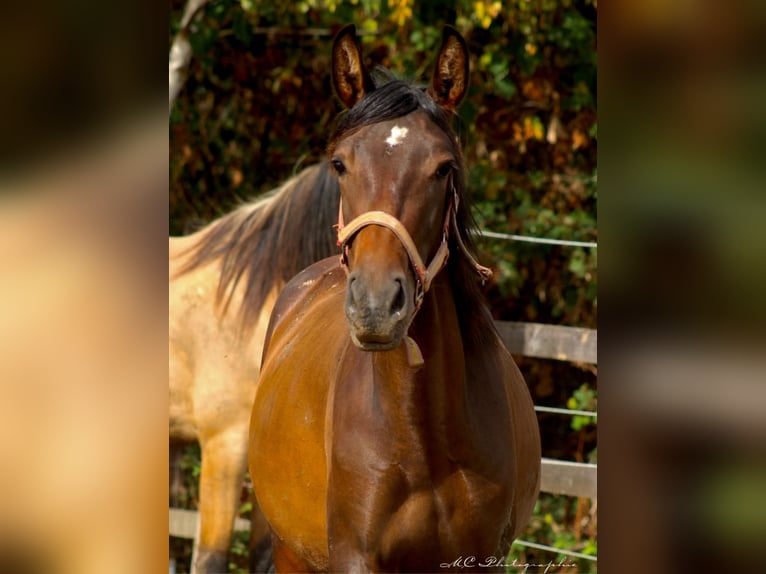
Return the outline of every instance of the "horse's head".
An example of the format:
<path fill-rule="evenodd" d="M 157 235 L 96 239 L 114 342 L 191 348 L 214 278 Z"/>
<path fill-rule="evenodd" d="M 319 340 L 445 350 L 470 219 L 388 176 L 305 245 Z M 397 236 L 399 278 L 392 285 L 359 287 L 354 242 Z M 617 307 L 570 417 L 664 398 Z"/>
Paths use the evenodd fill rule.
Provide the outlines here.
<path fill-rule="evenodd" d="M 364 65 L 353 25 L 347 26 L 336 37 L 333 47 L 333 79 L 336 93 L 348 110 L 341 119 L 329 147 L 330 161 L 337 175 L 341 192 L 339 235 L 348 276 L 345 309 L 353 342 L 363 350 L 388 350 L 399 346 L 430 282 L 445 260 L 451 210 L 457 209 L 454 187 L 462 176 L 462 155 L 451 125 L 452 113 L 465 95 L 468 76 L 468 55 L 465 42 L 458 32 L 446 27 L 430 84 L 425 90 L 406 82 L 393 80 L 376 88 Z"/>

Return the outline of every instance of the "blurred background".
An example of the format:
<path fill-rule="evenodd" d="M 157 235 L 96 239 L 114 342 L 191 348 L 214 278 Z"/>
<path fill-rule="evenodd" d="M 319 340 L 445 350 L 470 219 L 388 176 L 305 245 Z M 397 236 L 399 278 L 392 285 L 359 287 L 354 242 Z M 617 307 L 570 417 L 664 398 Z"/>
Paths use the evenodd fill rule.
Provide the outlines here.
<path fill-rule="evenodd" d="M 602 6 L 599 23 L 600 167 L 600 365 L 602 373 L 600 401 L 600 489 L 601 563 L 625 572 L 747 572 L 759 566 L 759 545 L 766 537 L 766 444 L 766 356 L 764 352 L 766 272 L 766 86 L 766 5 L 751 1 L 630 2 L 622 0 Z"/>

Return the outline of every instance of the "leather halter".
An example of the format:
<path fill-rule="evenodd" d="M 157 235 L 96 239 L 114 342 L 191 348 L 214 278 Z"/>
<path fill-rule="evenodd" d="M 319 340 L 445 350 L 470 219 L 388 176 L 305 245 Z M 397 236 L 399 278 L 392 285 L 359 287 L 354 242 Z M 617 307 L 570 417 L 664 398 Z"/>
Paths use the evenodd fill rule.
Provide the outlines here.
<path fill-rule="evenodd" d="M 400 221 L 388 213 L 381 211 L 372 211 L 364 213 L 353 219 L 348 225 L 344 224 L 342 205 L 342 197 L 340 201 L 337 226 L 337 243 L 341 248 L 340 265 L 348 275 L 348 245 L 351 239 L 363 228 L 370 225 L 377 225 L 385 227 L 392 231 L 399 240 L 407 253 L 416 278 L 414 308 L 409 321 L 408 330 L 421 306 L 426 292 L 428 291 L 435 276 L 445 267 L 449 254 L 448 242 L 450 225 L 453 227 L 460 251 L 469 261 L 474 269 L 480 276 L 483 282 L 491 277 L 492 271 L 478 263 L 464 245 L 457 226 L 456 216 L 459 200 L 456 189 L 452 186 L 453 195 L 448 205 L 443 228 L 442 240 L 430 263 L 425 265 L 409 233 Z M 420 367 L 424 362 L 422 354 L 416 342 L 408 334 L 405 339 L 410 367 Z"/>

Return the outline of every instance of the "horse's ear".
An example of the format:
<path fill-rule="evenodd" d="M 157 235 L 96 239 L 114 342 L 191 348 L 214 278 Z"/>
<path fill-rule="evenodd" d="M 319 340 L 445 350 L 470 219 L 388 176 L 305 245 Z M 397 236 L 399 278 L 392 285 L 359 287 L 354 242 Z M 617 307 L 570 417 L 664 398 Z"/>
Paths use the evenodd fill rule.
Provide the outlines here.
<path fill-rule="evenodd" d="M 428 90 L 429 95 L 441 106 L 449 111 L 454 111 L 463 99 L 467 91 L 469 72 L 469 56 L 466 44 L 464 39 L 457 30 L 450 26 L 444 26 L 442 44 L 439 50 L 430 86 Z"/>
<path fill-rule="evenodd" d="M 349 24 L 340 30 L 334 40 L 332 51 L 332 74 L 334 87 L 337 95 L 344 105 L 349 108 L 355 104 L 367 93 L 374 89 L 374 85 L 370 76 L 363 64 L 361 51 L 354 24 Z"/>

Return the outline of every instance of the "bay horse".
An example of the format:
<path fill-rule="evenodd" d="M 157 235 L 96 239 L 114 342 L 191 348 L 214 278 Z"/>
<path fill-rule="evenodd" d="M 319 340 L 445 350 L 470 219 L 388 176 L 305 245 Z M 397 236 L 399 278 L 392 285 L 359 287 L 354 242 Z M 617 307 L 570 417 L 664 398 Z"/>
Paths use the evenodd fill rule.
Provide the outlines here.
<path fill-rule="evenodd" d="M 466 201 L 463 156 L 450 122 L 468 87 L 469 56 L 463 37 L 451 27 L 445 28 L 430 84 L 425 88 L 379 74 L 375 81 L 365 68 L 353 24 L 339 31 L 332 48 L 332 78 L 336 93 L 346 109 L 329 140 L 328 157 L 342 194 L 337 227 L 342 254 L 309 266 L 288 283 L 277 300 L 267 332 L 262 371 L 251 416 L 249 462 L 256 497 L 271 529 L 274 562 L 278 572 L 305 571 L 356 572 L 501 570 L 512 541 L 526 525 L 538 496 L 541 458 L 539 431 L 527 385 L 496 331 L 478 281 L 489 273 L 475 261 L 470 231 L 475 227 Z"/>
<path fill-rule="evenodd" d="M 192 560 L 192 573 L 227 571 L 227 555 L 247 464 L 247 445 L 250 413 L 257 383 L 267 323 L 278 292 L 287 280 L 311 263 L 338 252 L 332 228 L 338 208 L 338 189 L 327 162 L 309 167 L 261 199 L 243 205 L 187 237 L 169 237 L 169 421 L 171 442 L 199 441 L 201 449 L 200 501 L 200 529 Z M 251 547 L 262 533 L 268 546 L 268 531 L 263 522 L 259 533 L 259 509 L 253 508 Z"/>

